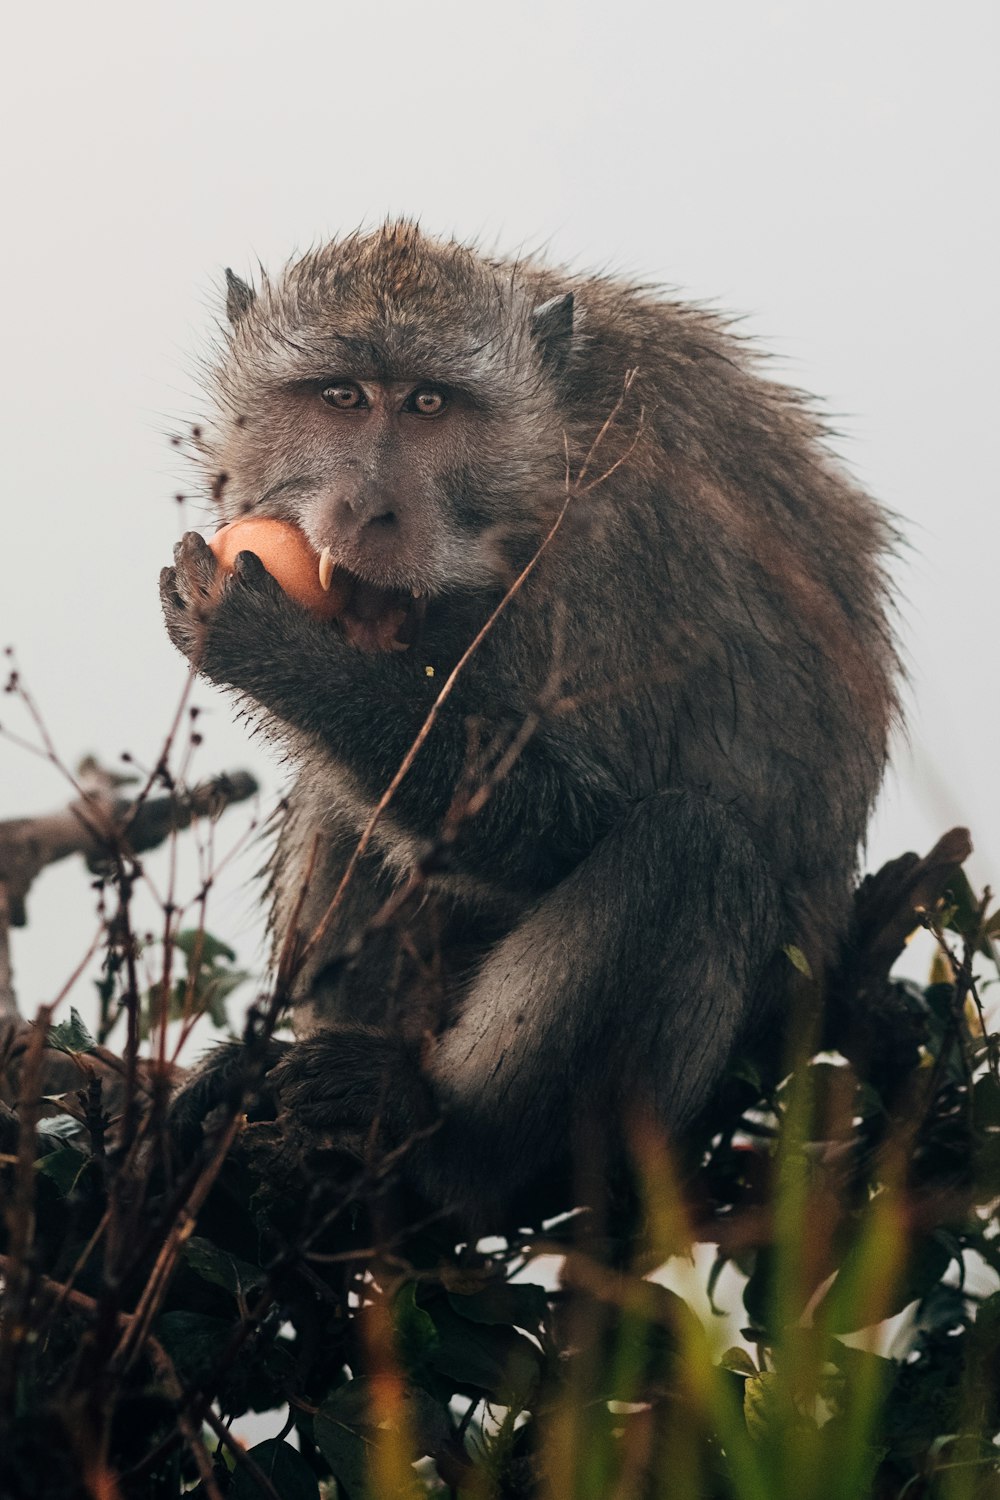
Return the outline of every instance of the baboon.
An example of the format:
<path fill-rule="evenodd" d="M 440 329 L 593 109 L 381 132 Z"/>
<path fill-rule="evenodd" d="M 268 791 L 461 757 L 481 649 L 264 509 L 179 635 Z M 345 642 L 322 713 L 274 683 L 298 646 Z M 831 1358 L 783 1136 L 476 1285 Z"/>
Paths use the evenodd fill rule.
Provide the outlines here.
<path fill-rule="evenodd" d="M 612 277 L 570 274 L 534 259 L 494 259 L 400 221 L 332 241 L 253 289 L 228 272 L 227 329 L 209 392 L 215 409 L 201 431 L 201 460 L 222 521 L 247 512 L 295 521 L 346 591 L 340 622 L 322 622 L 291 601 L 250 553 L 224 581 L 203 538 L 187 533 L 161 583 L 169 636 L 204 677 L 233 691 L 296 771 L 270 874 L 278 943 L 312 870 L 297 922 L 309 934 L 325 913 L 369 816 L 425 722 L 444 681 L 517 578 L 521 581 L 463 666 L 294 987 L 296 1033 L 267 1080 L 282 1111 L 331 1139 L 375 1130 L 400 1153 L 401 1174 L 425 1199 L 476 1220 L 520 1201 L 563 1168 L 582 1129 L 605 1137 L 611 1158 L 639 1118 L 678 1136 L 711 1100 L 736 1049 L 781 1024 L 798 948 L 818 975 L 841 940 L 860 843 L 882 774 L 896 699 L 885 567 L 894 536 L 887 518 L 832 457 L 823 425 L 800 394 L 761 373 L 752 349 L 716 314 Z"/>

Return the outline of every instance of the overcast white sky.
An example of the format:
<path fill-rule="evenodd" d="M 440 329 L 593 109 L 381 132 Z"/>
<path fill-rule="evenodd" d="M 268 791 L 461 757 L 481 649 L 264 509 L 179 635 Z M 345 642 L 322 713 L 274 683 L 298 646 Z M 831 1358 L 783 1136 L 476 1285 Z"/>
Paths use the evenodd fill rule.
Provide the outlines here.
<path fill-rule="evenodd" d="M 0 644 L 12 643 L 63 753 L 154 756 L 185 675 L 161 628 L 155 581 L 179 529 L 174 495 L 186 481 L 164 434 L 198 410 L 194 368 L 217 313 L 223 266 L 278 265 L 295 249 L 391 211 L 418 214 L 427 228 L 513 249 L 547 243 L 554 258 L 636 274 L 741 312 L 793 381 L 823 396 L 844 435 L 841 450 L 863 482 L 902 517 L 909 548 L 898 569 L 902 638 L 912 678 L 909 738 L 873 826 L 869 863 L 930 843 L 951 822 L 968 822 L 978 844 L 973 877 L 1000 885 L 996 581 L 1000 544 L 994 454 L 998 399 L 997 75 L 1000 9 L 990 0 L 854 0 L 524 3 L 279 3 L 57 4 L 16 7 L 5 20 L 0 132 L 3 143 L 3 545 L 0 551 Z M 65 868 L 40 882 L 14 955 L 24 1008 L 51 996 L 86 943 L 89 925 L 80 870 Z M 56 805 L 63 789 L 49 768 L 0 741 L 0 817 Z M 274 790 L 278 776 L 219 699 L 199 687 L 196 700 L 211 708 L 203 770 L 252 765 Z M 248 861 L 221 895 L 213 924 L 253 953 Z M 0 698 L 0 721 L 23 727 L 10 699 Z"/>

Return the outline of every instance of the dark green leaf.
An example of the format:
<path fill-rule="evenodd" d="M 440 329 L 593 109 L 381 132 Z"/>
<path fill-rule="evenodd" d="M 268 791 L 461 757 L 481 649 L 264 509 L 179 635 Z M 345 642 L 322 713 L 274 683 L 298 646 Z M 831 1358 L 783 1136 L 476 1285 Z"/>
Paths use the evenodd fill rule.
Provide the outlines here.
<path fill-rule="evenodd" d="M 521 1404 L 537 1383 L 540 1373 L 540 1354 L 538 1348 L 522 1334 L 510 1327 L 475 1323 L 459 1316 L 446 1306 L 437 1304 L 432 1313 L 441 1342 L 429 1362 L 434 1369 L 454 1382 L 457 1388 L 478 1390 L 505 1405 Z"/>
<path fill-rule="evenodd" d="M 758 1376 L 758 1370 L 751 1357 L 745 1349 L 738 1347 L 731 1347 L 721 1356 L 720 1367 L 742 1376 L 753 1377 Z"/>
<path fill-rule="evenodd" d="M 449 1293 L 448 1300 L 452 1308 L 461 1316 L 475 1323 L 508 1325 L 534 1331 L 540 1326 L 546 1314 L 547 1294 L 544 1287 L 529 1283 L 515 1283 L 499 1279 L 468 1295 Z"/>
<path fill-rule="evenodd" d="M 187 1383 L 197 1383 L 211 1374 L 226 1348 L 235 1326 L 231 1321 L 179 1309 L 162 1314 L 156 1323 L 156 1332 L 174 1362 L 181 1377 Z"/>
<path fill-rule="evenodd" d="M 354 1380 L 333 1391 L 320 1406 L 313 1420 L 313 1437 L 338 1482 L 345 1490 L 350 1500 L 364 1500 L 369 1474 L 369 1462 L 373 1447 L 373 1429 L 367 1418 L 370 1407 L 367 1381 Z"/>
<path fill-rule="evenodd" d="M 309 1466 L 299 1453 L 286 1442 L 268 1439 L 249 1449 L 247 1455 L 267 1477 L 282 1500 L 319 1500 L 319 1484 Z M 255 1477 L 237 1463 L 227 1493 L 230 1500 L 261 1500 L 262 1491 Z"/>
<path fill-rule="evenodd" d="M 774 1298 L 775 1254 L 772 1246 L 765 1245 L 758 1248 L 753 1254 L 747 1282 L 743 1290 L 743 1304 L 755 1329 L 765 1330 L 769 1328 Z"/>
<path fill-rule="evenodd" d="M 947 1022 L 951 1020 L 955 993 L 954 985 L 947 983 L 928 985 L 924 992 L 925 999 L 934 1016 L 941 1022 Z"/>
<path fill-rule="evenodd" d="M 336 1389 L 321 1406 L 314 1420 L 312 1435 L 337 1478 L 349 1491 L 352 1497 L 363 1493 L 373 1446 L 378 1431 L 370 1421 L 371 1392 L 368 1380 L 356 1379 Z M 436 1400 L 423 1389 L 412 1387 L 405 1390 L 402 1420 L 413 1460 L 442 1450 L 452 1440 L 452 1425 L 446 1404 Z"/>
<path fill-rule="evenodd" d="M 42 1136 L 65 1141 L 82 1135 L 84 1128 L 79 1120 L 68 1114 L 60 1114 L 53 1116 L 48 1116 L 38 1122 L 37 1133 Z M 50 1099 L 54 1096 L 45 1096 Z"/>
<path fill-rule="evenodd" d="M 70 1020 L 50 1027 L 47 1038 L 46 1046 L 64 1053 L 86 1053 L 92 1051 L 95 1045 L 95 1041 L 84 1024 L 76 1008 L 71 1007 Z"/>
<path fill-rule="evenodd" d="M 427 1364 L 438 1347 L 440 1340 L 433 1318 L 416 1303 L 416 1282 L 408 1282 L 399 1290 L 392 1303 L 392 1314 L 399 1357 L 407 1369 L 416 1372 Z"/>
<path fill-rule="evenodd" d="M 786 1380 L 779 1374 L 765 1371 L 748 1377 L 744 1384 L 744 1417 L 749 1435 L 757 1443 L 777 1437 L 782 1442 L 793 1426 L 806 1426 L 797 1412 Z"/>
<path fill-rule="evenodd" d="M 184 954 L 190 965 L 194 960 L 201 966 L 214 966 L 220 957 L 230 963 L 235 962 L 237 954 L 228 945 L 202 929 L 187 929 L 174 935 L 174 945 Z"/>
<path fill-rule="evenodd" d="M 894 1286 L 885 1288 L 885 1295 L 880 1304 L 881 1316 L 889 1319 L 911 1303 L 927 1296 L 943 1278 L 954 1257 L 954 1244 L 946 1242 L 938 1235 L 915 1239 L 910 1246 L 908 1260 L 901 1275 Z M 878 1276 L 879 1268 L 875 1266 L 868 1268 L 864 1277 L 858 1276 L 857 1259 L 868 1250 L 862 1237 L 852 1245 L 845 1256 L 837 1277 L 822 1304 L 830 1331 L 835 1334 L 856 1332 L 861 1325 L 858 1320 L 860 1310 L 838 1296 L 838 1287 L 862 1285 L 864 1281 Z"/>
<path fill-rule="evenodd" d="M 973 1091 L 973 1114 L 977 1129 L 1000 1129 L 1000 1082 L 990 1073 L 986 1073 L 976 1081 Z"/>
<path fill-rule="evenodd" d="M 263 1285 L 267 1276 L 262 1270 L 215 1246 L 205 1238 L 193 1237 L 187 1241 L 183 1254 L 185 1260 L 204 1280 L 221 1287 L 235 1295 L 246 1293 Z"/>
<path fill-rule="evenodd" d="M 886 1388 L 890 1385 L 897 1367 L 895 1360 L 867 1349 L 849 1345 L 835 1339 L 830 1350 L 830 1358 L 851 1381 L 863 1377 L 874 1385 Z"/>
<path fill-rule="evenodd" d="M 40 1158 L 36 1163 L 37 1170 L 53 1180 L 65 1198 L 72 1191 L 82 1170 L 86 1167 L 90 1159 L 87 1155 L 71 1146 L 65 1146 Z"/>
<path fill-rule="evenodd" d="M 973 936 L 979 929 L 979 901 L 963 869 L 958 869 L 949 878 L 945 896 L 947 908 L 944 914 L 945 920 L 943 926 L 964 936 Z"/>
<path fill-rule="evenodd" d="M 164 1004 L 164 981 L 158 981 L 149 987 L 140 1010 L 139 1027 L 140 1040 L 147 1040 L 155 1026 L 163 1021 L 173 1021 L 184 1017 L 187 986 L 186 981 L 178 980 L 170 987 L 165 1008 Z"/>

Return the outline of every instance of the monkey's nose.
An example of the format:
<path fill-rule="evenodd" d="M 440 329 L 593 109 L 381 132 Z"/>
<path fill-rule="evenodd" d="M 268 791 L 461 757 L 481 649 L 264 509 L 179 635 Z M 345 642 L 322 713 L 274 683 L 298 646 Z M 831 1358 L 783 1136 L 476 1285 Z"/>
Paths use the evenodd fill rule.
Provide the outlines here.
<path fill-rule="evenodd" d="M 341 496 L 337 502 L 335 519 L 339 529 L 348 534 L 355 534 L 369 529 L 382 533 L 390 532 L 399 526 L 399 518 L 396 510 L 390 506 L 379 496 L 368 499 L 362 495 Z"/>
<path fill-rule="evenodd" d="M 390 509 L 373 517 L 364 523 L 365 527 L 388 530 L 397 526 L 398 522 L 396 513 Z"/>

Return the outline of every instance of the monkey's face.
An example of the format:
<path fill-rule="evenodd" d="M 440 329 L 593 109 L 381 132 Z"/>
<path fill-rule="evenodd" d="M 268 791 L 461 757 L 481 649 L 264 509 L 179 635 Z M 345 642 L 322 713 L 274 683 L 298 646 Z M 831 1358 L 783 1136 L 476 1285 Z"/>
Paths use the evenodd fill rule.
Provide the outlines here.
<path fill-rule="evenodd" d="M 253 471 L 244 477 L 237 467 L 228 503 L 295 520 L 319 552 L 329 547 L 336 564 L 372 586 L 429 593 L 487 582 L 496 565 L 486 536 L 492 524 L 503 524 L 503 496 L 491 507 L 489 477 L 478 470 L 477 451 L 488 441 L 487 426 L 467 393 L 433 379 L 386 380 L 350 370 L 272 393 L 248 452 Z"/>
<path fill-rule="evenodd" d="M 427 597 L 505 585 L 518 559 L 521 535 L 536 537 L 548 506 L 539 506 L 546 490 L 557 495 L 562 473 L 538 458 L 528 465 L 530 433 L 525 435 L 515 464 L 505 457 L 514 423 L 509 414 L 485 411 L 469 391 L 434 378 L 384 379 L 351 369 L 272 390 L 260 411 L 248 415 L 219 457 L 228 477 L 221 495 L 224 519 L 246 512 L 289 519 L 302 529 L 318 554 L 330 557 L 349 596 L 354 638 L 387 646 L 387 622 L 403 615 L 401 640 Z"/>
<path fill-rule="evenodd" d="M 543 336 L 569 338 L 572 310 L 562 304 L 555 333 L 539 327 L 530 290 L 499 279 L 487 262 L 410 234 L 394 238 L 390 230 L 369 240 L 329 248 L 291 268 L 282 283 L 266 283 L 257 297 L 244 286 L 229 311 L 234 323 L 218 374 L 218 420 L 204 454 L 224 521 L 249 512 L 291 520 L 354 582 L 353 612 L 372 621 L 420 598 L 504 587 L 543 534 L 564 494 L 565 464 L 557 391 L 546 362 Z"/>

